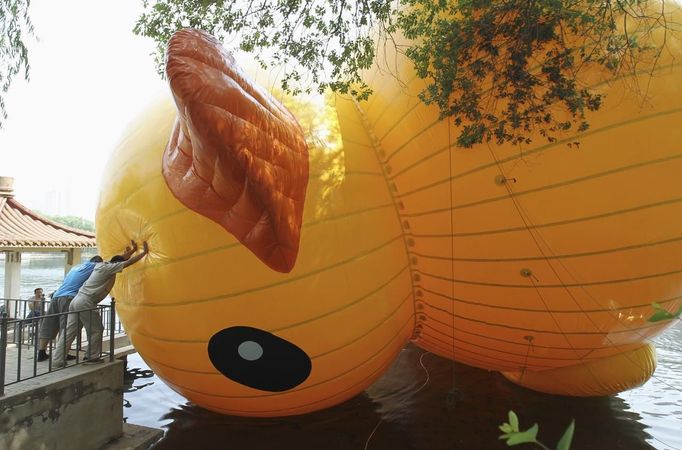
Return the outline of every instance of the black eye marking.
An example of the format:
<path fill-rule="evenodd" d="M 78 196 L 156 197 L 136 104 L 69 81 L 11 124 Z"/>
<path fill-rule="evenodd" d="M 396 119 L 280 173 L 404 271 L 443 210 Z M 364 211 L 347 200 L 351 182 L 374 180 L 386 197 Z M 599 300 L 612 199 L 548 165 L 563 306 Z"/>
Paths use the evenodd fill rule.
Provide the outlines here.
<path fill-rule="evenodd" d="M 280 392 L 294 388 L 307 379 L 311 371 L 311 360 L 302 349 L 288 341 L 263 330 L 255 328 L 242 326 L 237 326 L 224 329 L 213 335 L 208 344 L 208 350 L 209 358 L 216 369 L 229 379 L 246 386 L 265 391 Z"/>

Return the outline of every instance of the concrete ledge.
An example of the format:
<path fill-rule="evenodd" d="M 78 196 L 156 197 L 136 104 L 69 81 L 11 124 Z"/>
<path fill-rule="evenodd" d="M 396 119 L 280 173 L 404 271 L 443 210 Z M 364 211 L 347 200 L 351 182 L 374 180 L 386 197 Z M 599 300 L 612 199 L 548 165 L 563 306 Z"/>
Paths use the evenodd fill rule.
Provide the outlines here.
<path fill-rule="evenodd" d="M 122 360 L 109 363 L 73 366 L 6 387 L 5 396 L 0 398 L 0 447 L 15 450 L 90 450 L 99 448 L 122 435 L 122 407 L 123 395 L 122 388 L 124 367 Z"/>
<path fill-rule="evenodd" d="M 114 337 L 114 345 L 115 349 L 131 345 L 129 337 L 125 334 L 116 334 Z M 103 350 L 108 352 L 109 348 L 109 342 L 110 340 L 108 336 L 103 339 L 102 348 Z"/>
<path fill-rule="evenodd" d="M 101 448 L 100 450 L 145 450 L 149 448 L 161 438 L 164 434 L 163 430 L 127 423 L 123 423 L 123 435 L 118 439 Z"/>
<path fill-rule="evenodd" d="M 138 351 L 132 345 L 129 345 L 121 347 L 115 349 L 114 353 L 114 357 L 118 359 L 120 359 L 126 357 L 131 354 L 135 353 Z"/>

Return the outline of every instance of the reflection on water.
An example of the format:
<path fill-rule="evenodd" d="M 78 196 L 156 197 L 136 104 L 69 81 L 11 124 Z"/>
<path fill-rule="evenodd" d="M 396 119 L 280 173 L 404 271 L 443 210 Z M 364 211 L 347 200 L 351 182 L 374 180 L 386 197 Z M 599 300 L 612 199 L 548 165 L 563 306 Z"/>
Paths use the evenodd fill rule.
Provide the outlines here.
<path fill-rule="evenodd" d="M 151 381 L 143 383 L 135 383 L 136 380 L 155 377 L 153 371 L 148 369 L 134 368 L 130 369 L 126 368 L 124 375 L 123 388 L 125 393 L 133 392 L 154 384 L 154 381 Z M 126 399 L 124 399 L 124 408 L 128 408 L 132 406 L 130 402 Z"/>
<path fill-rule="evenodd" d="M 500 434 L 497 426 L 503 422 L 509 409 L 513 409 L 520 415 L 522 427 L 540 422 L 540 440 L 551 446 L 555 444 L 572 418 L 576 419 L 576 432 L 572 449 L 628 450 L 649 449 L 673 450 L 682 448 L 682 323 L 655 339 L 659 363 L 654 377 L 642 387 L 609 398 L 586 399 L 550 396 L 523 389 L 508 382 L 498 374 L 460 365 L 410 346 L 404 350 L 387 373 L 364 393 L 336 407 L 303 416 L 274 419 L 253 419 L 222 416 L 189 404 L 156 377 L 137 354 L 129 356 L 126 384 L 124 416 L 132 423 L 165 428 L 166 434 L 154 449 L 238 450 L 247 449 L 345 450 L 349 449 L 402 450 L 501 449 L 508 447 L 496 438 Z M 30 297 L 34 287 L 43 287 L 48 294 L 62 282 L 64 255 L 54 254 L 24 254 L 22 264 L 22 298 Z M 4 282 L 4 260 L 0 258 L 0 285 Z"/>
<path fill-rule="evenodd" d="M 665 332 L 654 340 L 657 350 L 658 365 L 653 379 L 642 388 L 628 391 L 618 396 L 631 405 L 631 410 L 638 411 L 641 415 L 641 422 L 651 429 L 654 437 L 653 445 L 662 449 L 682 449 L 682 324 L 678 321 L 677 325 Z"/>
<path fill-rule="evenodd" d="M 501 375 L 457 364 L 411 346 L 404 350 L 388 372 L 364 393 L 334 408 L 302 416 L 273 419 L 256 419 L 222 416 L 189 404 L 155 377 L 138 380 L 146 385 L 145 389 L 126 392 L 125 397 L 131 406 L 124 412 L 130 422 L 164 428 L 167 433 L 153 449 L 322 449 L 329 450 L 368 449 L 424 450 L 508 448 L 496 438 L 500 434 L 497 426 L 506 419 L 507 411 L 512 408 L 519 414 L 522 426 L 530 427 L 535 421 L 540 423 L 539 440 L 554 446 L 573 417 L 577 427 L 572 449 L 682 449 L 682 373 L 679 360 L 682 353 L 682 326 L 678 325 L 656 341 L 659 351 L 659 367 L 654 378 L 642 387 L 613 397 L 584 399 L 552 396 L 530 391 L 507 382 Z M 130 355 L 128 368 L 148 369 L 139 355 Z"/>

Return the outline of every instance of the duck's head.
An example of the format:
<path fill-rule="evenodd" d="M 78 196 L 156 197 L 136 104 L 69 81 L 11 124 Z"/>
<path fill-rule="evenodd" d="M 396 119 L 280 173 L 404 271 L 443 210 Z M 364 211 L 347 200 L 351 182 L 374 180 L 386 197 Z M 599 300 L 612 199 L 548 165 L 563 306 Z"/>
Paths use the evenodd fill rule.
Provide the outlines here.
<path fill-rule="evenodd" d="M 134 346 L 158 376 L 191 401 L 211 410 L 228 414 L 272 416 L 298 414 L 327 407 L 358 394 L 383 373 L 412 334 L 414 322 L 409 275 L 399 227 L 384 180 L 366 173 L 382 173 L 373 158 L 350 158 L 339 148 L 308 149 L 303 129 L 289 110 L 238 68 L 232 56 L 206 33 L 192 29 L 177 32 L 168 44 L 167 75 L 173 99 L 155 106 L 136 122 L 122 140 L 107 167 L 97 215 L 98 245 L 104 253 L 116 251 L 131 239 L 149 240 L 151 252 L 145 262 L 124 270 L 115 289 L 117 308 Z M 335 112 L 324 119 L 325 109 L 308 106 L 301 109 L 328 134 L 334 134 Z"/>

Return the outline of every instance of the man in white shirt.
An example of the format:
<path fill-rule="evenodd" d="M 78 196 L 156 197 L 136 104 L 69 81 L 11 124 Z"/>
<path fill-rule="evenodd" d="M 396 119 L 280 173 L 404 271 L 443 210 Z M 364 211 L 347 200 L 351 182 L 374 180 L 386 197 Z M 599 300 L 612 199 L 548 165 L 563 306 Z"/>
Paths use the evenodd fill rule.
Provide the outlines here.
<path fill-rule="evenodd" d="M 44 300 L 43 288 L 35 288 L 34 291 L 34 296 L 28 299 L 27 298 L 27 303 L 29 312 L 25 318 L 36 318 L 42 315 L 42 311 L 45 299 Z"/>
<path fill-rule="evenodd" d="M 114 286 L 117 273 L 142 259 L 148 252 L 148 245 L 146 240 L 143 244 L 143 251 L 135 256 L 131 257 L 137 250 L 137 245 L 133 240 L 131 248 L 127 248 L 125 254 L 113 256 L 109 262 L 97 263 L 92 273 L 73 299 L 70 304 L 66 332 L 61 334 L 55 350 L 53 364 L 57 367 L 63 367 L 65 363 L 65 356 L 73 341 L 79 329 L 79 320 L 87 331 L 88 347 L 86 357 L 89 362 L 101 362 L 101 353 L 103 326 L 99 312 L 95 309 L 98 303 L 106 297 Z"/>

